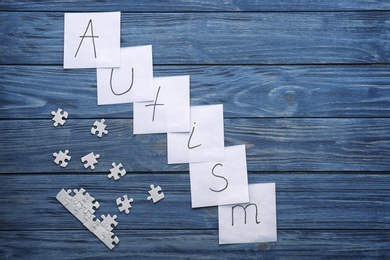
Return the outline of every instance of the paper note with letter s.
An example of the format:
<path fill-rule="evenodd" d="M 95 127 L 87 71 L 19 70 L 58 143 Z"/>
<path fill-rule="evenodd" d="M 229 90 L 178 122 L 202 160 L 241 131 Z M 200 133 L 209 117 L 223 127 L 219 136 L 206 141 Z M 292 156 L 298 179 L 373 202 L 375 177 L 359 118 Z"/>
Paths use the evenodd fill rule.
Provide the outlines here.
<path fill-rule="evenodd" d="M 223 205 L 237 203 L 245 203 L 249 202 L 249 195 L 245 145 L 238 145 L 234 146 L 225 147 L 225 153 L 224 160 L 220 161 L 197 163 L 189 163 L 190 172 L 191 192 L 192 208 Z"/>

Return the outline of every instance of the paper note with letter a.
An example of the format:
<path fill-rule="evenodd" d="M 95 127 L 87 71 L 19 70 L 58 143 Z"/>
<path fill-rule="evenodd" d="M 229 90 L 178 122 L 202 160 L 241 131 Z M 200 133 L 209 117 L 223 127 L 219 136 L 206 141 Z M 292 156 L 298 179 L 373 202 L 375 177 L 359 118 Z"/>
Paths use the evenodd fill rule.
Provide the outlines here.
<path fill-rule="evenodd" d="M 120 67 L 120 12 L 104 12 L 102 13 L 65 13 L 64 20 L 64 69 L 73 68 L 87 68 L 116 67 Z"/>

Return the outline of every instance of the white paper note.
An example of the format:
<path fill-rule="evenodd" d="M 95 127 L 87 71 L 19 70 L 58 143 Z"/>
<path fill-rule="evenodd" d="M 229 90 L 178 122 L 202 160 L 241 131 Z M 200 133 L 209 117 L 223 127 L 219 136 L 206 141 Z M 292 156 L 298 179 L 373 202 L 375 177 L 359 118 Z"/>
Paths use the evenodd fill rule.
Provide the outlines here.
<path fill-rule="evenodd" d="M 186 133 L 168 133 L 167 136 L 168 164 L 199 162 L 206 162 L 219 161 L 224 159 L 224 132 L 223 109 L 223 105 L 216 105 L 194 106 L 190 108 L 191 123 L 190 124 L 190 132 Z"/>
<path fill-rule="evenodd" d="M 112 67 L 120 67 L 120 12 L 104 12 L 102 13 L 65 13 L 64 20 L 64 69 L 73 68 L 89 68 Z"/>
<path fill-rule="evenodd" d="M 218 207 L 219 225 L 219 244 L 251 243 L 272 242 L 277 241 L 276 208 L 275 183 L 266 183 L 262 184 L 253 184 L 249 185 L 249 191 L 250 203 L 227 205 Z"/>
<path fill-rule="evenodd" d="M 98 105 L 128 103 L 144 101 L 149 101 L 153 99 L 153 71 L 152 48 L 151 44 L 150 45 L 142 46 L 121 48 L 121 56 L 120 68 L 98 68 L 97 73 Z"/>
<path fill-rule="evenodd" d="M 190 171 L 191 193 L 192 208 L 213 206 L 240 203 L 245 203 L 249 202 L 248 182 L 245 145 L 225 147 L 225 157 L 223 161 L 200 163 L 190 163 L 189 167 Z"/>
<path fill-rule="evenodd" d="M 154 78 L 154 88 L 153 101 L 147 102 L 134 103 L 134 134 L 150 134 L 157 133 L 180 132 L 190 132 L 190 81 L 189 76 L 174 76 L 172 77 L 160 77 Z"/>

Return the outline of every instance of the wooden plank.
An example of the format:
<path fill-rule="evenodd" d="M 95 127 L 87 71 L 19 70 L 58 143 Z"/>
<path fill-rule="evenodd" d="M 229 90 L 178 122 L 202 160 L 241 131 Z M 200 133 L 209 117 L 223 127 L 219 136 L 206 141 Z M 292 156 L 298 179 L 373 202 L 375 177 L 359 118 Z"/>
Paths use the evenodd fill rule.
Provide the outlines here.
<path fill-rule="evenodd" d="M 354 10 L 390 10 L 390 4 L 384 0 L 373 0 L 369 1 L 359 0 L 342 0 L 338 1 L 334 0 L 323 1 L 319 0 L 307 0 L 291 1 L 287 0 L 273 1 L 266 0 L 254 1 L 237 0 L 231 1 L 214 0 L 214 1 L 195 0 L 189 1 L 182 0 L 170 1 L 165 1 L 162 5 L 161 1 L 155 0 L 150 0 L 146 2 L 141 0 L 125 1 L 113 0 L 108 2 L 96 1 L 88 1 L 84 0 L 80 1 L 73 0 L 63 1 L 54 1 L 42 3 L 41 1 L 32 0 L 28 1 L 23 1 L 3 0 L 0 4 L 0 10 L 13 11 L 83 11 L 87 12 L 94 11 L 103 11 L 150 12 L 180 12 L 203 11 L 228 11 L 232 12 L 253 11 L 315 11 Z"/>
<path fill-rule="evenodd" d="M 277 13 L 269 12 L 263 13 L 249 12 L 225 14 L 212 12 L 192 13 L 122 13 L 121 42 L 122 46 L 131 46 L 153 44 L 154 64 L 322 64 L 335 64 L 388 63 L 390 58 L 390 41 L 388 41 L 390 12 L 307 12 Z M 0 64 L 63 64 L 63 13 L 53 12 L 1 12 L 0 17 L 0 29 L 3 33 L 0 45 Z"/>
<path fill-rule="evenodd" d="M 181 230 L 218 229 L 218 218 L 217 207 L 191 209 L 190 183 L 188 172 L 179 174 L 128 174 L 118 181 L 109 180 L 106 174 L 87 174 L 5 175 L 1 176 L 2 187 L 0 191 L 1 205 L 0 209 L 1 219 L 0 231 L 27 230 L 55 230 L 84 229 L 83 225 L 66 210 L 55 198 L 56 194 L 62 189 L 78 189 L 82 187 L 101 204 L 95 215 L 100 218 L 101 214 L 117 214 L 119 224 L 116 230 Z M 390 180 L 388 174 L 335 174 L 331 173 L 317 174 L 301 174 L 249 173 L 249 183 L 276 182 L 277 220 L 279 229 L 340 229 L 361 230 L 366 229 L 379 230 L 390 229 L 390 218 L 388 213 L 390 209 Z M 160 185 L 165 195 L 165 199 L 155 204 L 146 200 L 150 184 Z M 119 212 L 115 200 L 125 194 L 134 199 L 133 206 L 129 215 Z"/>
<path fill-rule="evenodd" d="M 278 232 L 278 242 L 257 244 L 218 245 L 218 232 L 201 230 L 193 231 L 171 231 L 167 230 L 155 231 L 119 231 L 115 233 L 121 241 L 113 251 L 109 251 L 94 235 L 87 231 L 75 231 L 71 230 L 59 232 L 55 231 L 34 231 L 6 232 L 2 234 L 3 242 L 0 246 L 0 257 L 4 259 L 57 259 L 90 258 L 141 259 L 240 259 L 322 259 L 326 258 L 339 259 L 388 259 L 390 255 L 388 244 L 390 236 L 388 230 L 365 231 L 349 230 L 282 230 Z"/>
<path fill-rule="evenodd" d="M 191 81 L 191 105 L 200 105 L 222 103 L 224 107 L 224 118 L 235 117 L 389 117 L 390 109 L 388 105 L 390 98 L 390 75 L 388 66 L 154 66 L 154 76 L 190 75 Z M 96 93 L 96 73 L 92 70 L 64 70 L 58 66 L 0 66 L 0 94 L 2 98 L 2 103 L 0 107 L 0 119 L 45 119 L 50 117 L 50 112 L 60 107 L 67 110 L 72 118 L 133 118 L 132 105 L 119 105 L 97 106 Z"/>
<path fill-rule="evenodd" d="M 277 119 L 239 118 L 237 119 L 225 119 L 225 146 L 246 144 L 247 150 L 248 170 L 253 171 L 388 171 L 390 167 L 390 138 L 388 134 L 390 129 L 390 118 L 366 119 Z M 82 120 L 68 119 L 64 126 L 54 128 L 51 120 L 0 120 L 0 131 L 2 135 L 0 142 L 0 168 L 2 173 L 41 173 L 64 172 L 88 172 L 80 161 L 81 157 L 91 152 L 101 154 L 100 162 L 94 171 L 99 172 L 105 172 L 112 167 L 110 163 L 120 161 L 130 171 L 164 171 L 179 171 L 188 170 L 188 164 L 167 165 L 166 145 L 166 135 L 132 135 L 132 119 L 108 119 L 106 123 L 109 134 L 100 139 L 89 132 L 95 120 Z M 52 153 L 65 149 L 69 150 L 73 159 L 65 169 L 54 164 Z"/>

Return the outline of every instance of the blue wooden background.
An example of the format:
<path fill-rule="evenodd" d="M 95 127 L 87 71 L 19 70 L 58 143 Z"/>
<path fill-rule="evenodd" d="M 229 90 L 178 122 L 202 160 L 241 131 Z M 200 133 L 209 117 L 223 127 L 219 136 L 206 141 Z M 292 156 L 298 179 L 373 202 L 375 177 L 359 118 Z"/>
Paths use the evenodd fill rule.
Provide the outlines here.
<path fill-rule="evenodd" d="M 242 0 L 116 1 L 27 1 L 2 0 L 0 4 L 0 182 L 0 259 L 120 258 L 143 259 L 205 258 L 218 259 L 236 258 L 245 259 L 390 259 L 390 2 L 386 0 L 314 0 L 246 1 Z M 250 183 L 276 182 L 278 243 L 218 245 L 218 229 L 217 208 L 191 209 L 188 164 L 166 165 L 166 135 L 132 135 L 132 105 L 97 106 L 95 69 L 63 70 L 63 12 L 122 11 L 121 46 L 153 45 L 155 76 L 190 74 L 191 78 L 191 105 L 224 104 L 225 145 L 246 144 Z M 97 214 L 117 213 L 119 224 L 115 231 L 121 243 L 111 252 L 56 201 L 55 196 L 60 189 L 83 187 L 101 203 Z M 130 194 L 135 200 L 130 215 L 119 213 L 114 200 L 124 194 Z M 65 170 L 54 164 L 52 154 L 61 149 L 69 149 L 73 158 Z M 154 205 L 145 199 L 151 183 L 162 186 L 166 199 Z M 92 151 L 102 155 L 94 172 L 84 169 L 79 158 Z M 129 174 L 116 182 L 106 178 L 112 162 L 121 162 Z M 105 117 L 109 134 L 100 139 L 90 134 L 89 130 L 94 121 Z M 65 125 L 56 129 L 52 125 L 50 112 L 60 107 L 70 114 Z"/>

